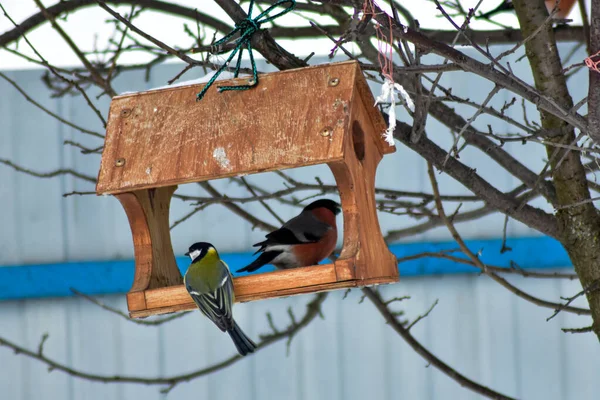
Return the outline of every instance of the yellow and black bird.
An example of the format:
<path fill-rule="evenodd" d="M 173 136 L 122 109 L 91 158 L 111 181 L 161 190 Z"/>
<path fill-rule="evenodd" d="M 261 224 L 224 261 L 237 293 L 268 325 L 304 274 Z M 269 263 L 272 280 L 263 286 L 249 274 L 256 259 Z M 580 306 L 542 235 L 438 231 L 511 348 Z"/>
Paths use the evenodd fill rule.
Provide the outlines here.
<path fill-rule="evenodd" d="M 184 277 L 184 285 L 201 312 L 213 322 L 220 330 L 229 334 L 239 353 L 243 356 L 254 352 L 257 346 L 241 329 L 234 320 L 232 313 L 232 307 L 235 300 L 232 276 L 226 263 L 221 260 L 217 251 L 212 244 L 204 242 L 198 242 L 190 246 L 186 254 L 192 261 Z"/>

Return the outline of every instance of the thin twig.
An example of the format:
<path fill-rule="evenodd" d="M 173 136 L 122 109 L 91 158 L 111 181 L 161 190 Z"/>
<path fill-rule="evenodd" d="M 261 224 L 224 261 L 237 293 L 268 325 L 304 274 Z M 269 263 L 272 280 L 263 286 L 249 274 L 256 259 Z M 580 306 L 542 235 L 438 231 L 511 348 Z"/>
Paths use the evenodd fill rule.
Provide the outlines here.
<path fill-rule="evenodd" d="M 103 309 L 115 314 L 133 323 L 141 325 L 150 326 L 158 326 L 170 321 L 180 318 L 191 312 L 192 311 L 186 311 L 174 314 L 167 317 L 162 318 L 154 320 L 147 320 L 130 318 L 128 314 L 125 313 L 120 310 L 107 305 L 99 300 L 96 299 L 73 288 L 70 288 L 71 291 L 77 295 L 97 305 Z"/>
<path fill-rule="evenodd" d="M 594 281 L 584 289 L 573 296 L 567 298 L 561 297 L 563 300 L 567 300 L 565 304 L 560 304 L 555 310 L 553 314 L 546 319 L 547 322 L 552 319 L 563 310 L 566 308 L 574 301 L 578 298 L 598 289 L 600 286 L 600 280 Z"/>
<path fill-rule="evenodd" d="M 62 123 L 80 131 L 80 132 L 96 137 L 103 139 L 105 136 L 97 132 L 86 129 L 75 124 L 65 119 L 46 108 L 31 97 L 13 80 L 9 78 L 4 73 L 0 72 L 0 76 L 14 87 L 27 101 L 31 103 L 38 108 Z"/>
<path fill-rule="evenodd" d="M 432 305 L 430 307 L 424 314 L 420 315 L 411 323 L 405 328 L 410 331 L 417 323 L 428 316 L 437 305 L 439 303 L 439 299 L 436 299 Z"/>
<path fill-rule="evenodd" d="M 41 178 L 51 178 L 62 175 L 71 175 L 75 177 L 96 184 L 96 178 L 86 175 L 72 169 L 59 169 L 49 172 L 37 172 L 18 165 L 9 160 L 0 158 L 0 164 L 4 164 L 12 168 L 17 171 L 33 176 Z"/>
<path fill-rule="evenodd" d="M 55 19 L 47 10 L 40 0 L 34 0 L 34 1 L 45 17 L 77 56 L 82 63 L 89 72 L 97 85 L 102 88 L 112 97 L 116 96 L 116 92 L 112 88 L 109 81 L 104 79 L 98 72 L 94 66 L 88 60 L 68 34 L 62 29 Z"/>
<path fill-rule="evenodd" d="M 562 331 L 566 333 L 573 333 L 571 334 L 578 333 L 586 333 L 593 332 L 593 326 L 587 326 L 589 327 L 577 328 L 561 328 Z"/>
<path fill-rule="evenodd" d="M 439 359 L 412 336 L 410 332 L 397 318 L 389 309 L 385 304 L 385 302 L 377 292 L 370 288 L 363 288 L 362 292 L 375 306 L 382 315 L 386 321 L 407 343 L 414 351 L 422 357 L 430 364 L 449 377 L 457 382 L 462 386 L 467 388 L 479 394 L 492 399 L 510 400 L 514 399 L 495 391 L 468 378 L 451 367 Z"/>
<path fill-rule="evenodd" d="M 260 204 L 275 218 L 276 218 L 278 222 L 282 225 L 286 222 L 281 218 L 280 218 L 278 214 L 274 212 L 272 208 L 263 200 L 259 200 Z M 249 185 L 245 177 L 240 177 L 241 182 L 245 185 L 246 189 L 252 194 L 254 198 L 258 197 L 255 190 Z"/>
<path fill-rule="evenodd" d="M 241 355 L 237 354 L 204 368 L 187 373 L 164 377 L 147 377 L 120 375 L 107 375 L 84 372 L 48 357 L 4 338 L 0 337 L 0 346 L 5 346 L 20 354 L 39 361 L 48 366 L 49 369 L 59 371 L 75 377 L 97 382 L 109 383 L 132 383 L 165 386 L 162 391 L 167 392 L 180 383 L 190 381 L 199 377 L 207 375 L 225 368 L 243 359 Z M 262 349 L 281 340 L 288 339 L 291 335 L 295 335 L 301 330 L 310 324 L 316 317 L 320 316 L 320 308 L 327 297 L 327 293 L 318 293 L 306 305 L 306 310 L 302 318 L 298 320 L 296 324 L 278 332 L 261 336 L 261 341 L 257 344 L 258 349 Z M 44 343 L 47 339 L 43 335 L 41 339 Z"/>
<path fill-rule="evenodd" d="M 86 92 L 79 84 L 72 80 L 66 78 L 53 66 L 47 61 L 30 41 L 24 33 L 19 34 L 40 60 L 42 64 L 55 76 L 62 81 L 63 81 L 76 88 L 86 101 L 88 105 L 95 113 L 101 121 L 104 127 L 106 128 L 106 121 L 97 107 L 93 103 Z M 17 30 L 22 29 L 10 16 L 0 2 L 0 8 L 6 17 L 13 24 Z"/>
<path fill-rule="evenodd" d="M 555 309 L 561 307 L 558 303 L 551 302 L 537 298 L 519 289 L 501 277 L 489 270 L 486 265 L 482 263 L 478 256 L 468 248 L 451 221 L 446 216 L 441 200 L 439 200 L 439 189 L 432 164 L 428 162 L 428 173 L 431 183 L 433 192 L 436 197 L 435 203 L 440 217 L 444 222 L 452 236 L 459 246 L 464 254 L 468 256 L 481 271 L 505 288 L 520 297 L 536 305 L 542 307 Z M 567 311 L 579 315 L 592 315 L 590 310 L 577 307 L 567 306 L 562 306 L 563 311 Z"/>

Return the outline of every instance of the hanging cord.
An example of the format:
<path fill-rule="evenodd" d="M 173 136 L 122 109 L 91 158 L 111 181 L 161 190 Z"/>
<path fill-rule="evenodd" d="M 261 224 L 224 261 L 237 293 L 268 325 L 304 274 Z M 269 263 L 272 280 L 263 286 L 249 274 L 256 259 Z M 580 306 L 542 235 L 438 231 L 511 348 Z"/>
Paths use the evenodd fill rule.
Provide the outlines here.
<path fill-rule="evenodd" d="M 394 65 L 393 62 L 393 46 L 394 40 L 392 32 L 392 20 L 389 14 L 385 13 L 388 20 L 388 26 L 389 38 L 384 34 L 383 26 L 377 22 L 373 23 L 376 35 L 378 51 L 378 62 L 381 69 L 381 75 L 384 81 L 381 88 L 381 93 L 376 97 L 375 106 L 379 104 L 389 104 L 388 119 L 388 128 L 381 135 L 390 146 L 395 146 L 394 136 L 393 136 L 397 122 L 396 117 L 396 95 L 399 94 L 404 100 L 408 108 L 413 112 L 415 109 L 413 101 L 402 85 L 394 81 L 393 72 Z M 375 15 L 375 0 L 364 0 L 363 5 L 363 20 L 367 19 L 371 20 Z"/>
<path fill-rule="evenodd" d="M 388 19 L 390 36 L 389 40 L 384 33 L 380 24 L 375 22 L 374 27 L 377 39 L 378 55 L 378 60 L 381 70 L 381 75 L 386 79 L 388 79 L 393 82 L 393 43 L 392 24 L 391 17 L 387 14 Z M 374 0 L 364 0 L 362 12 L 363 12 L 363 20 L 367 18 L 371 19 L 375 16 L 374 5 Z"/>
<path fill-rule="evenodd" d="M 248 51 L 253 75 L 246 85 L 230 86 L 222 86 L 218 87 L 218 92 L 233 90 L 246 90 L 258 85 L 258 76 L 251 46 L 251 39 L 254 33 L 258 31 L 263 23 L 269 22 L 293 10 L 296 4 L 295 0 L 279 0 L 268 8 L 255 18 L 251 18 L 254 2 L 254 0 L 250 1 L 247 18 L 237 23 L 234 30 L 221 39 L 214 43 L 213 48 L 218 49 L 223 45 L 229 42 L 236 33 L 240 31 L 240 36 L 237 40 L 237 44 L 226 61 L 209 80 L 206 85 L 197 96 L 196 100 L 200 101 L 210 87 L 221 73 L 229 64 L 237 53 L 238 57 L 234 74 L 234 78 L 238 77 L 242 59 L 244 48 Z M 274 15 L 268 16 L 275 8 L 285 3 L 289 3 L 289 6 L 282 11 Z M 219 54 L 215 50 L 214 54 Z"/>
<path fill-rule="evenodd" d="M 584 60 L 587 67 L 597 72 L 600 72 L 600 67 L 599 69 L 600 63 L 600 52 L 598 52 L 588 57 Z"/>

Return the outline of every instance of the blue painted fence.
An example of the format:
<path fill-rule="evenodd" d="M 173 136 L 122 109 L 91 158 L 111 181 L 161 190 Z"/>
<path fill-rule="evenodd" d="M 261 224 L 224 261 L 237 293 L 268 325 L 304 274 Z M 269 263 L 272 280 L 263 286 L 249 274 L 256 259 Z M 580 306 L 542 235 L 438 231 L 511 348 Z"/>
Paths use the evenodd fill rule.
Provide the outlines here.
<path fill-rule="evenodd" d="M 132 260 L 114 261 L 75 262 L 52 264 L 0 267 L 0 300 L 45 297 L 69 296 L 73 294 L 71 287 L 88 294 L 124 293 L 128 291 L 133 282 L 134 264 Z M 563 247 L 556 240 L 546 237 L 508 239 L 507 245 L 512 250 L 500 253 L 502 240 L 471 240 L 466 243 L 473 252 L 480 252 L 482 261 L 495 266 L 509 267 L 515 262 L 520 268 L 529 269 L 560 268 L 571 264 Z M 431 257 L 402 261 L 403 258 L 423 253 L 430 253 L 458 249 L 455 242 L 440 242 L 438 243 L 416 243 L 391 245 L 390 249 L 400 261 L 399 265 L 401 276 L 410 276 L 453 273 L 469 273 L 478 272 L 476 268 L 446 259 Z M 235 276 L 235 271 L 251 262 L 253 258 L 252 253 L 226 253 L 221 256 L 228 264 Z M 177 257 L 177 265 L 184 274 L 189 264 L 188 257 Z M 275 267 L 269 266 L 263 268 L 261 272 L 273 271 Z"/>

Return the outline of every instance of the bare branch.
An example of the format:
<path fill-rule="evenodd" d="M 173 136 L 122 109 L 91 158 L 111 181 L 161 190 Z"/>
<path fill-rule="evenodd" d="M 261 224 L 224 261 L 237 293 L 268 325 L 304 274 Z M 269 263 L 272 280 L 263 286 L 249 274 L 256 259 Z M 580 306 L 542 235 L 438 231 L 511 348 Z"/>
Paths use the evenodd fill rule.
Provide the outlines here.
<path fill-rule="evenodd" d="M 59 121 L 64 124 L 69 126 L 83 133 L 96 137 L 104 139 L 104 135 L 100 134 L 100 133 L 83 128 L 63 118 L 49 110 L 36 101 L 32 98 L 13 80 L 7 77 L 4 73 L 0 72 L 0 77 L 1 77 L 12 85 L 27 101 L 31 103 L 38 108 Z"/>
<path fill-rule="evenodd" d="M 418 316 L 415 320 L 406 327 L 406 329 L 410 331 L 415 325 L 423 319 L 427 317 L 437 305 L 439 303 L 439 299 L 436 299 L 432 304 L 428 310 L 423 314 Z"/>
<path fill-rule="evenodd" d="M 75 377 L 97 382 L 110 383 L 132 383 L 165 386 L 164 391 L 168 391 L 180 383 L 189 381 L 212 373 L 231 365 L 244 358 L 238 354 L 223 360 L 210 366 L 187 373 L 168 377 L 158 377 L 152 378 L 121 375 L 107 375 L 88 373 L 75 369 L 46 356 L 40 351 L 48 338 L 43 335 L 37 351 L 33 351 L 6 339 L 0 337 L 0 346 L 8 347 L 18 353 L 39 361 L 46 365 L 51 369 L 59 371 Z M 319 293 L 313 297 L 311 301 L 306 304 L 306 310 L 303 316 L 294 324 L 280 331 L 261 336 L 261 340 L 258 344 L 258 349 L 262 349 L 281 340 L 288 339 L 310 324 L 316 317 L 320 316 L 320 309 L 322 304 L 327 297 L 327 293 Z"/>
<path fill-rule="evenodd" d="M 398 321 L 396 316 L 389 310 L 384 301 L 378 293 L 370 288 L 363 288 L 362 292 L 375 306 L 385 319 L 388 325 L 392 327 L 407 343 L 412 349 L 426 360 L 430 364 L 452 379 L 456 381 L 462 386 L 467 388 L 479 394 L 492 399 L 499 399 L 508 400 L 513 398 L 511 398 L 473 381 L 460 373 L 442 361 L 429 351 L 415 339 L 410 332 L 403 324 Z"/>
<path fill-rule="evenodd" d="M 71 291 L 77 295 L 89 301 L 103 309 L 106 310 L 123 318 L 130 322 L 140 325 L 151 326 L 158 326 L 176 319 L 178 319 L 190 313 L 192 311 L 186 311 L 178 313 L 165 317 L 159 319 L 151 320 L 138 319 L 130 318 L 129 315 L 113 307 L 111 307 L 100 301 L 73 288 L 70 288 Z"/>
<path fill-rule="evenodd" d="M 511 274 L 519 275 L 528 278 L 555 279 L 565 279 L 574 280 L 578 278 L 576 274 L 570 273 L 548 272 L 548 273 L 536 271 L 526 270 L 518 267 L 512 260 L 509 268 L 485 264 L 488 270 L 496 273 Z M 422 258 L 426 258 L 431 257 L 447 259 L 457 263 L 469 265 L 478 268 L 471 259 L 454 256 L 449 253 L 460 252 L 460 248 L 454 250 L 446 250 L 438 252 L 424 252 L 409 256 L 398 258 L 398 263 L 400 264 L 404 262 Z"/>
<path fill-rule="evenodd" d="M 223 206 L 227 208 L 235 214 L 245 219 L 253 225 L 253 228 L 258 228 L 263 230 L 272 231 L 278 228 L 265 222 L 253 216 L 245 211 L 237 205 L 232 203 L 222 203 Z M 209 182 L 200 182 L 199 185 L 213 196 L 218 199 L 222 199 L 225 197 L 219 193 Z"/>
<path fill-rule="evenodd" d="M 76 88 L 80 94 L 84 97 L 89 106 L 95 113 L 101 121 L 104 127 L 106 127 L 106 121 L 97 107 L 93 103 L 86 92 L 79 84 L 74 81 L 64 77 L 59 71 L 48 62 L 28 39 L 23 32 L 20 37 L 24 39 L 27 44 L 40 60 L 41 62 L 55 77 L 71 86 Z M 6 11 L 0 2 L 0 8 L 6 17 L 16 28 L 17 30 L 21 28 L 10 16 Z M 6 46 L 2 42 L 1 37 L 0 36 L 0 47 Z"/>
<path fill-rule="evenodd" d="M 447 153 L 433 142 L 424 137 L 417 143 L 411 143 L 410 138 L 411 127 L 398 120 L 394 138 L 400 141 L 440 169 L 458 181 L 489 204 L 498 209 L 507 215 L 528 225 L 543 233 L 556 238 L 558 237 L 558 229 L 555 218 L 539 209 L 526 205 L 521 209 L 517 211 L 518 203 L 493 187 L 470 168 L 451 157 L 444 165 Z"/>
<path fill-rule="evenodd" d="M 71 38 L 60 26 L 55 19 L 46 9 L 40 0 L 33 0 L 40 9 L 45 18 L 50 22 L 53 27 L 74 52 L 85 67 L 88 70 L 96 84 L 101 87 L 112 97 L 116 95 L 116 93 L 112 88 L 109 81 L 101 77 L 96 69 L 89 61 Z"/>
<path fill-rule="evenodd" d="M 436 207 L 440 216 L 444 221 L 453 238 L 457 243 L 464 254 L 468 256 L 479 269 L 485 274 L 514 294 L 532 303 L 542 307 L 551 308 L 556 308 L 562 305 L 555 303 L 540 299 L 528 294 L 511 284 L 503 278 L 488 270 L 486 265 L 481 262 L 478 256 L 471 251 L 466 245 L 452 223 L 447 217 L 444 211 L 442 203 L 437 196 L 439 195 L 439 190 L 432 164 L 428 162 L 428 172 L 431 182 L 433 191 L 436 198 Z M 568 311 L 580 315 L 591 315 L 590 310 L 576 307 L 567 306 L 562 307 L 563 311 Z"/>
<path fill-rule="evenodd" d="M 96 184 L 96 178 L 80 173 L 72 169 L 59 169 L 49 172 L 37 172 L 18 165 L 9 160 L 0 158 L 0 164 L 4 164 L 12 168 L 17 171 L 33 176 L 41 178 L 52 178 L 57 176 L 66 175 L 71 175 L 75 177 Z"/>
<path fill-rule="evenodd" d="M 561 297 L 563 300 L 567 300 L 565 304 L 560 304 L 558 308 L 556 308 L 553 314 L 545 320 L 548 321 L 555 317 L 559 313 L 567 307 L 574 301 L 578 298 L 587 294 L 600 288 L 600 281 L 597 280 L 593 282 L 581 291 L 573 296 L 567 298 Z"/>
<path fill-rule="evenodd" d="M 593 326 L 587 326 L 589 327 L 577 328 L 562 328 L 561 330 L 566 333 L 588 333 L 593 332 Z"/>

